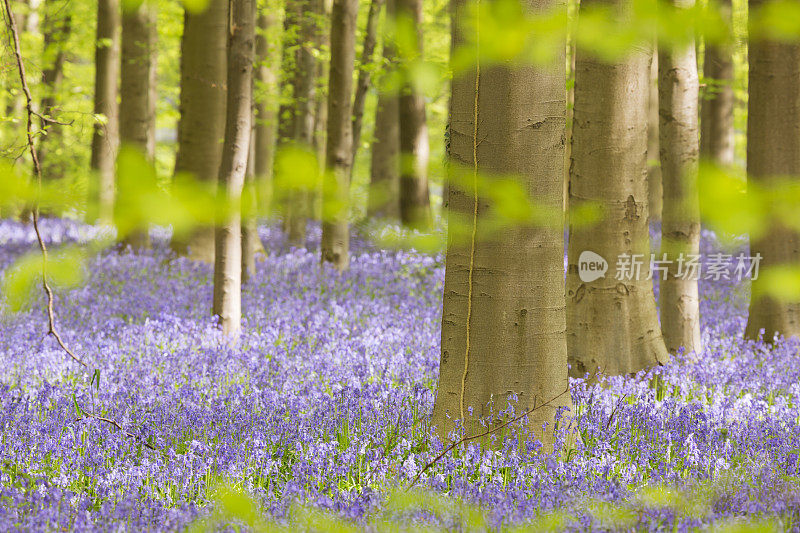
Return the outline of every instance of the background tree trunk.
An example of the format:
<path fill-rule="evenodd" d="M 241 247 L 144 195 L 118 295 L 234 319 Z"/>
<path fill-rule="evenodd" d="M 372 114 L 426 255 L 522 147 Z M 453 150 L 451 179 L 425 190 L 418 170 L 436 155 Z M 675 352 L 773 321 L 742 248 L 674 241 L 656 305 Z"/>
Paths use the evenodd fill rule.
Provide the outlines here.
<path fill-rule="evenodd" d="M 266 212 L 268 207 L 269 191 L 274 161 L 277 126 L 277 108 L 275 104 L 278 94 L 278 68 L 280 64 L 280 46 L 276 44 L 275 34 L 278 22 L 272 10 L 275 6 L 267 6 L 261 10 L 258 19 L 258 30 L 256 38 L 256 51 L 257 63 L 255 93 L 255 124 L 254 171 L 259 211 Z"/>
<path fill-rule="evenodd" d="M 361 57 L 358 70 L 358 77 L 353 104 L 353 116 L 352 127 L 353 135 L 352 166 L 354 167 L 357 154 L 360 147 L 361 133 L 365 101 L 370 86 L 372 71 L 374 67 L 374 61 L 373 57 L 377 39 L 377 33 L 381 10 L 383 6 L 384 0 L 372 0 L 370 6 L 367 18 Z"/>
<path fill-rule="evenodd" d="M 353 74 L 355 58 L 355 38 L 358 0 L 334 0 L 331 21 L 331 53 L 328 98 L 326 157 L 326 167 L 330 175 L 324 179 L 321 261 L 332 263 L 339 272 L 349 267 L 349 177 L 352 158 L 351 103 L 353 88 Z"/>
<path fill-rule="evenodd" d="M 108 225 L 113 221 L 113 214 L 115 187 L 115 162 L 119 141 L 119 123 L 117 99 L 119 88 L 120 36 L 120 0 L 98 0 L 95 58 L 95 73 L 94 114 L 105 116 L 105 122 L 94 124 L 94 131 L 92 140 L 91 167 L 97 174 L 96 191 L 93 199 L 97 204 L 97 220 Z"/>
<path fill-rule="evenodd" d="M 786 176 L 792 176 L 795 181 L 800 174 L 800 73 L 800 46 L 751 37 L 749 48 L 749 88 L 747 138 L 747 167 L 749 183 L 756 187 L 767 188 Z M 800 301 L 782 301 L 767 293 L 764 278 L 774 268 L 800 266 L 800 235 L 776 218 L 765 225 L 767 233 L 751 240 L 750 255 L 762 254 L 759 278 L 752 282 L 749 315 L 745 333 L 747 338 L 756 339 L 762 329 L 765 340 L 769 342 L 777 335 L 788 337 L 800 335 Z M 750 0 L 751 13 L 756 12 L 765 2 Z"/>
<path fill-rule="evenodd" d="M 122 24 L 121 76 L 119 117 L 120 141 L 135 146 L 152 160 L 155 152 L 156 51 L 156 13 L 151 1 L 147 0 L 133 11 L 123 11 Z M 147 228 L 143 228 L 123 238 L 121 244 L 124 246 L 129 245 L 134 248 L 141 248 L 149 246 L 149 237 Z"/>
<path fill-rule="evenodd" d="M 734 113 L 735 97 L 732 85 L 734 78 L 733 51 L 731 46 L 706 43 L 703 67 L 703 76 L 706 82 L 701 105 L 700 140 L 700 156 L 721 165 L 732 165 L 734 161 Z M 732 11 L 731 0 L 721 0 L 718 5 L 722 9 L 728 24 L 732 25 Z"/>
<path fill-rule="evenodd" d="M 423 43 L 422 28 L 422 0 L 396 0 L 398 21 L 403 21 L 416 32 L 415 49 L 404 51 L 401 58 L 402 86 L 398 102 L 399 108 L 400 168 L 400 214 L 402 223 L 410 227 L 425 228 L 431 225 L 431 216 L 427 174 L 429 155 L 428 135 L 424 99 L 412 77 L 412 66 L 421 60 Z"/>
<path fill-rule="evenodd" d="M 241 279 L 243 285 L 254 276 L 256 268 L 255 259 L 257 254 L 264 251 L 258 232 L 257 215 L 257 200 L 254 171 L 255 165 L 255 127 L 253 127 L 250 140 L 248 159 L 242 203 L 245 212 L 242 217 L 241 232 Z"/>
<path fill-rule="evenodd" d="M 653 55 L 650 72 L 650 78 L 648 98 L 647 159 L 647 181 L 649 221 L 661 221 L 662 217 L 663 195 L 662 172 L 660 160 L 659 129 L 659 90 L 658 86 L 659 74 L 659 57 L 657 50 Z"/>
<path fill-rule="evenodd" d="M 698 130 L 698 103 L 699 83 L 694 42 L 684 47 L 658 50 L 659 80 L 659 136 L 661 172 L 663 188 L 662 235 L 662 250 L 668 260 L 666 278 L 661 281 L 660 292 L 661 329 L 667 350 L 673 354 L 682 346 L 687 353 L 694 351 L 699 353 L 702 349 L 701 341 L 698 280 L 691 276 L 681 276 L 680 262 L 700 253 L 700 219 L 697 180 L 699 151 Z M 691 8 L 695 0 L 677 0 L 674 4 L 684 8 Z"/>
<path fill-rule="evenodd" d="M 561 216 L 551 225 L 514 224 L 487 235 L 492 208 L 484 198 L 476 198 L 474 188 L 460 186 L 461 180 L 448 184 L 448 199 L 451 224 L 448 230 L 439 387 L 431 420 L 440 436 L 445 439 L 458 419 L 467 417 L 466 434 L 473 435 L 483 428 L 473 420 L 505 409 L 513 393 L 518 399 L 516 414 L 549 401 L 549 405 L 531 413 L 528 426 L 551 450 L 553 422 L 557 407 L 570 405 L 566 365 L 567 359 L 564 326 L 563 228 Z M 467 72 L 453 79 L 450 154 L 453 172 L 470 176 L 479 171 L 483 177 L 514 175 L 535 204 L 562 213 L 566 75 L 564 47 L 559 47 L 554 64 L 547 68 L 481 66 L 476 107 L 476 72 Z M 467 231 L 456 229 L 455 220 L 473 220 L 477 223 L 474 247 Z M 524 3 L 538 12 L 554 7 L 563 8 L 565 3 L 543 0 Z M 457 29 L 465 16 L 466 2 L 458 0 L 454 12 Z M 541 433 L 544 422 L 550 424 L 546 434 Z M 462 42 L 456 31 L 453 39 Z"/>
<path fill-rule="evenodd" d="M 252 125 L 252 98 L 255 37 L 255 0 L 230 0 L 228 47 L 227 52 L 227 86 L 226 123 L 222 159 L 219 169 L 217 194 L 220 201 L 228 201 L 235 205 L 240 201 L 247 168 Z M 215 233 L 215 245 L 213 314 L 218 317 L 223 332 L 228 335 L 237 335 L 241 326 L 241 212 L 235 209 L 217 226 Z"/>
<path fill-rule="evenodd" d="M 585 202 L 594 202 L 603 209 L 604 219 L 590 226 L 570 224 L 568 252 L 567 293 L 567 339 L 572 375 L 578 377 L 601 369 L 606 375 L 627 374 L 667 361 L 668 356 L 660 331 L 651 281 L 648 277 L 650 250 L 648 225 L 647 150 L 647 115 L 652 51 L 636 49 L 621 63 L 611 64 L 602 62 L 591 53 L 579 47 L 577 51 L 572 157 L 570 179 L 570 206 L 576 206 Z M 593 251 L 608 261 L 608 270 L 602 278 L 584 283 L 579 276 L 579 258 L 583 251 Z M 641 274 L 628 280 L 617 264 L 622 254 L 641 254 Z M 602 0 L 583 0 L 581 10 L 588 8 Z"/>
<path fill-rule="evenodd" d="M 201 183 L 212 184 L 216 181 L 222 154 L 222 147 L 225 125 L 226 88 L 227 0 L 210 0 L 205 11 L 197 13 L 186 12 L 184 16 L 184 30 L 181 43 L 181 100 L 175 173 L 188 172 Z M 214 263 L 214 226 L 195 227 L 188 235 L 173 235 L 171 246 L 177 253 L 208 263 Z"/>

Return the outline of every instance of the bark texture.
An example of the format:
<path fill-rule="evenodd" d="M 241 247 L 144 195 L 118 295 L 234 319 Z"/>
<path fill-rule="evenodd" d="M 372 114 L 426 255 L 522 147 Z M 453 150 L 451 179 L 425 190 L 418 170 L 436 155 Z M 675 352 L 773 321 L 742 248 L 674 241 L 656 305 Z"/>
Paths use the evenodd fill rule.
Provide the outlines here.
<path fill-rule="evenodd" d="M 606 375 L 627 374 L 668 361 L 668 355 L 661 335 L 651 281 L 648 277 L 650 250 L 648 226 L 647 149 L 647 112 L 652 51 L 637 49 L 619 63 L 607 64 L 579 47 L 576 53 L 576 77 L 570 184 L 570 206 L 592 201 L 604 211 L 602 220 L 592 225 L 569 225 L 567 288 L 567 339 L 572 376 L 582 376 L 600 369 Z M 588 282 L 581 281 L 579 273 L 579 257 L 585 250 L 601 255 L 609 265 L 604 277 Z M 617 260 L 624 255 L 640 254 L 641 273 L 629 279 Z M 597 4 L 600 0 L 583 0 L 581 10 Z M 623 13 L 630 5 L 624 2 L 619 8 Z"/>
<path fill-rule="evenodd" d="M 566 74 L 564 49 L 559 49 L 552 67 L 484 66 L 456 77 L 452 82 L 450 140 L 451 171 L 467 176 L 466 181 L 450 181 L 448 189 L 449 226 L 443 303 L 440 375 L 432 419 L 439 435 L 446 439 L 457 419 L 466 418 L 466 434 L 474 435 L 484 430 L 477 420 L 507 408 L 511 395 L 517 396 L 516 413 L 542 405 L 529 415 L 529 428 L 551 449 L 556 408 L 569 405 L 565 328 L 562 219 L 558 217 L 548 226 L 521 223 L 486 232 L 493 224 L 492 207 L 486 199 L 475 194 L 472 177 L 477 170 L 484 179 L 515 177 L 534 203 L 560 213 L 562 208 L 565 129 Z M 537 11 L 566 7 L 562 2 L 535 0 L 525 2 L 525 6 Z M 455 42 L 462 42 L 458 32 L 468 4 L 460 0 L 455 5 Z M 466 219 L 475 230 L 475 240 L 455 226 Z"/>
<path fill-rule="evenodd" d="M 201 183 L 212 184 L 216 182 L 221 158 L 225 124 L 226 87 L 227 0 L 210 0 L 205 11 L 197 13 L 186 12 L 184 18 L 184 30 L 181 43 L 181 100 L 175 173 L 188 172 Z M 174 235 L 171 245 L 173 250 L 182 255 L 208 263 L 214 263 L 214 225 L 204 225 L 196 228 L 186 235 Z"/>
<path fill-rule="evenodd" d="M 698 282 L 695 277 L 682 275 L 679 262 L 699 253 L 700 235 L 700 219 L 697 180 L 699 151 L 698 130 L 698 108 L 699 82 L 694 42 L 683 47 L 659 50 L 658 61 L 660 162 L 663 187 L 662 236 L 662 257 L 669 261 L 665 279 L 660 284 L 661 329 L 667 350 L 673 354 L 683 347 L 686 352 L 701 352 L 700 320 Z M 677 0 L 676 5 L 683 8 L 691 8 L 694 0 Z"/>
<path fill-rule="evenodd" d="M 423 38 L 422 33 L 422 0 L 396 0 L 398 20 L 405 20 L 416 33 L 416 42 L 413 50 L 408 50 L 403 56 L 400 63 L 403 82 L 398 102 L 399 108 L 400 168 L 400 214 L 402 223 L 410 227 L 423 228 L 430 226 L 431 216 L 427 171 L 429 156 L 428 134 L 424 99 L 412 78 L 412 68 L 422 57 Z"/>
<path fill-rule="evenodd" d="M 355 58 L 355 37 L 358 0 L 334 0 L 331 23 L 331 53 L 328 95 L 326 166 L 328 173 L 323 184 L 323 214 L 321 252 L 321 262 L 331 262 L 338 271 L 346 270 L 349 266 L 349 179 L 352 156 L 351 100 L 353 91 L 353 74 Z"/>
<path fill-rule="evenodd" d="M 648 213 L 650 221 L 660 221 L 662 217 L 663 194 L 662 171 L 660 162 L 659 123 L 659 91 L 658 87 L 659 71 L 659 54 L 655 52 L 651 63 L 649 92 L 648 97 L 647 160 Z"/>
<path fill-rule="evenodd" d="M 700 156 L 720 165 L 732 165 L 734 161 L 734 113 L 735 97 L 732 85 L 734 78 L 733 49 L 731 45 L 715 45 L 706 43 L 703 66 L 703 76 L 706 81 L 701 107 Z M 732 11 L 731 0 L 721 0 L 718 5 L 723 12 L 728 25 L 732 25 Z"/>
<path fill-rule="evenodd" d="M 136 10 L 122 12 L 122 26 L 121 76 L 119 118 L 120 138 L 121 142 L 135 146 L 150 159 L 154 159 L 155 149 L 156 62 L 156 11 L 150 1 L 145 1 Z M 149 245 L 149 237 L 147 228 L 142 228 L 123 238 L 121 245 L 129 245 L 134 248 L 141 248 Z"/>
<path fill-rule="evenodd" d="M 119 92 L 120 32 L 120 0 L 98 0 L 95 59 L 95 78 L 94 113 L 105 118 L 103 122 L 95 124 L 92 142 L 91 167 L 96 173 L 96 190 L 94 200 L 97 205 L 97 219 L 102 223 L 111 224 L 113 217 L 115 186 L 115 161 L 119 143 L 119 121 L 117 99 Z"/>
<path fill-rule="evenodd" d="M 217 193 L 219 200 L 236 205 L 240 202 L 247 169 L 252 125 L 252 103 L 253 69 L 255 54 L 255 0 L 230 0 L 229 7 L 230 11 L 228 21 L 226 122 L 222 158 L 219 169 Z M 213 313 L 218 319 L 223 332 L 228 335 L 237 335 L 241 326 L 241 259 L 242 255 L 241 228 L 241 212 L 233 208 L 218 225 L 215 232 L 215 245 Z"/>
<path fill-rule="evenodd" d="M 748 181 L 753 187 L 768 188 L 781 178 L 789 176 L 796 181 L 800 175 L 800 45 L 767 40 L 762 37 L 751 36 L 749 50 L 749 88 L 747 138 L 747 161 Z M 762 254 L 759 278 L 752 283 L 749 313 L 745 334 L 747 338 L 756 339 L 763 329 L 764 340 L 771 341 L 777 335 L 787 337 L 800 335 L 800 302 L 780 300 L 765 291 L 763 276 L 775 268 L 800 266 L 800 236 L 777 217 L 768 223 L 766 233 L 751 241 L 750 255 Z M 750 13 L 758 10 L 765 2 L 750 0 Z"/>

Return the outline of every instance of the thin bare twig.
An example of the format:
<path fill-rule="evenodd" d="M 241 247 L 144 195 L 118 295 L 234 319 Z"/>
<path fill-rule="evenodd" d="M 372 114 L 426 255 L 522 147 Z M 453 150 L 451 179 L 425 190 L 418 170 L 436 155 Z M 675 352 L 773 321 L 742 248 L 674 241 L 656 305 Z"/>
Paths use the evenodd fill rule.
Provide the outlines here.
<path fill-rule="evenodd" d="M 115 420 L 88 412 L 84 412 L 85 416 L 76 418 L 75 421 L 78 422 L 88 419 L 94 419 L 109 424 L 121 432 L 127 437 L 140 442 L 146 447 L 154 451 L 159 451 L 159 450 L 143 438 L 128 431 Z"/>
<path fill-rule="evenodd" d="M 33 110 L 33 99 L 27 81 L 16 22 L 8 0 L 3 0 L 9 29 L 10 29 L 13 43 L 13 50 L 22 89 L 26 99 L 26 108 L 27 112 L 26 131 L 27 144 L 32 158 L 37 185 L 37 193 L 33 207 L 33 225 L 42 257 L 42 285 L 47 297 L 48 333 L 54 337 L 62 350 L 70 356 L 73 361 L 88 369 L 87 363 L 75 354 L 63 341 L 56 327 L 53 292 L 48 282 L 47 271 L 47 262 L 48 256 L 47 247 L 42 237 L 39 226 L 39 199 L 41 195 L 42 181 L 42 171 L 34 141 L 33 124 L 33 116 L 45 119 Z M 131 433 L 125 429 L 115 420 L 93 414 L 87 411 L 83 411 L 86 416 L 78 419 L 93 418 L 101 422 L 107 423 L 124 433 L 126 437 L 141 440 L 141 438 Z M 157 449 L 145 441 L 144 445 L 153 450 Z"/>
<path fill-rule="evenodd" d="M 417 482 L 424 472 L 433 466 L 449 452 L 458 446 L 464 443 L 483 437 L 487 436 L 513 423 L 520 420 L 535 411 L 550 404 L 571 391 L 569 384 L 565 390 L 553 398 L 542 404 L 536 405 L 517 416 L 493 428 L 488 429 L 484 432 L 473 436 L 464 436 L 459 440 L 454 442 L 446 448 L 435 458 L 426 464 L 424 468 L 415 476 L 406 489 L 406 491 L 410 490 Z"/>

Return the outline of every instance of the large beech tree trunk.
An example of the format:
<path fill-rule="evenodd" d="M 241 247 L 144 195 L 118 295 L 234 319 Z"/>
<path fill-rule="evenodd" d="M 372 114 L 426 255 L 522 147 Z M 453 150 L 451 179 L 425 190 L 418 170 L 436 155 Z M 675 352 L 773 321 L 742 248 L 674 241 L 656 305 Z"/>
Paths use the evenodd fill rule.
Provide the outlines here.
<path fill-rule="evenodd" d="M 358 0 L 334 0 L 331 21 L 331 53 L 328 95 L 326 166 L 329 174 L 323 182 L 323 214 L 321 252 L 321 262 L 331 262 L 339 272 L 349 267 L 349 177 L 352 158 L 351 103 L 353 88 L 353 74 L 355 58 L 355 37 Z"/>
<path fill-rule="evenodd" d="M 474 420 L 506 409 L 511 394 L 518 398 L 516 413 L 542 405 L 529 415 L 529 429 L 544 441 L 546 449 L 552 447 L 553 420 L 558 407 L 570 405 L 564 323 L 563 230 L 560 215 L 548 227 L 524 222 L 491 232 L 493 207 L 475 192 L 471 178 L 477 171 L 485 178 L 515 176 L 522 189 L 529 192 L 532 203 L 562 213 L 565 124 L 565 68 L 564 47 L 558 47 L 551 67 L 515 66 L 482 66 L 476 83 L 477 68 L 457 76 L 452 83 L 450 136 L 451 171 L 467 176 L 465 183 L 451 181 L 448 188 L 450 222 L 446 259 L 439 386 L 432 421 L 441 437 L 446 438 L 458 419 L 466 418 L 466 434 L 474 435 L 484 429 Z M 456 0 L 454 42 L 462 42 L 459 32 L 468 5 L 462 0 Z M 564 7 L 563 1 L 535 0 L 524 3 L 537 12 Z M 475 222 L 475 241 L 470 238 L 471 230 L 456 229 L 456 222 Z M 542 424 L 550 424 L 543 435 Z"/>
<path fill-rule="evenodd" d="M 115 162 L 119 141 L 119 121 L 117 100 L 119 87 L 120 37 L 120 0 L 98 0 L 95 59 L 95 80 L 94 113 L 105 118 L 104 122 L 95 124 L 92 142 L 91 167 L 96 173 L 96 190 L 93 200 L 97 205 L 97 220 L 107 224 L 112 222 L 113 217 L 115 178 Z"/>
<path fill-rule="evenodd" d="M 226 82 L 227 0 L 210 0 L 205 11 L 198 13 L 185 12 L 184 29 L 181 45 L 181 87 L 180 120 L 178 132 L 178 148 L 174 173 L 189 172 L 200 182 L 212 184 L 216 181 L 221 158 L 225 124 Z M 173 236 L 172 247 L 177 253 L 211 264 L 214 260 L 214 225 L 196 227 L 190 234 Z"/>
<path fill-rule="evenodd" d="M 734 78 L 733 51 L 731 46 L 717 45 L 706 43 L 703 67 L 706 84 L 701 105 L 700 140 L 700 156 L 721 165 L 732 165 L 734 161 L 734 111 L 735 97 L 732 85 Z M 732 11 L 731 0 L 721 0 L 718 4 L 723 11 L 726 21 L 731 24 Z"/>
<path fill-rule="evenodd" d="M 800 45 L 771 41 L 751 36 L 749 48 L 749 89 L 747 135 L 747 162 L 748 180 L 754 187 L 767 188 L 780 179 L 789 176 L 796 180 L 800 173 Z M 777 218 L 767 224 L 765 233 L 751 241 L 750 255 L 762 254 L 759 278 L 752 283 L 749 313 L 745 336 L 755 340 L 763 329 L 764 340 L 772 341 L 776 334 L 787 337 L 800 335 L 800 302 L 779 300 L 773 295 L 767 293 L 764 278 L 774 268 L 800 266 L 800 235 Z M 765 2 L 750 0 L 750 12 L 755 13 Z"/>
<path fill-rule="evenodd" d="M 145 1 L 133 11 L 123 11 L 122 24 L 121 76 L 119 118 L 120 138 L 121 142 L 135 146 L 150 159 L 154 159 L 155 149 L 156 60 L 156 14 L 154 6 L 150 0 Z M 123 238 L 122 245 L 129 245 L 134 248 L 142 248 L 149 245 L 149 238 L 147 228 L 142 228 Z"/>
<path fill-rule="evenodd" d="M 222 158 L 219 169 L 217 193 L 219 202 L 225 201 L 236 205 L 240 201 L 248 162 L 252 123 L 252 103 L 253 69 L 255 53 L 255 0 L 230 0 L 227 57 L 227 87 L 226 122 Z M 241 326 L 241 212 L 235 209 L 226 215 L 216 228 L 215 235 L 214 287 L 213 296 L 213 314 L 218 317 L 223 332 L 228 335 L 237 335 Z"/>
<path fill-rule="evenodd" d="M 662 170 L 660 160 L 659 129 L 659 91 L 658 87 L 659 69 L 659 55 L 655 51 L 651 64 L 648 100 L 647 156 L 648 160 L 647 165 L 648 209 L 649 221 L 660 221 L 662 217 L 663 189 L 662 180 Z"/>
<path fill-rule="evenodd" d="M 698 281 L 694 276 L 682 276 L 679 267 L 681 261 L 699 253 L 700 235 L 700 219 L 697 180 L 699 151 L 698 130 L 698 103 L 699 83 L 694 42 L 685 46 L 672 49 L 660 49 L 658 55 L 658 68 L 660 160 L 663 189 L 662 232 L 662 251 L 668 261 L 666 277 L 660 284 L 661 329 L 667 350 L 673 354 L 681 347 L 687 352 L 701 352 Z M 695 0 L 677 0 L 676 5 L 685 8 L 691 8 Z"/>
<path fill-rule="evenodd" d="M 647 112 L 652 51 L 639 49 L 632 51 L 626 59 L 616 64 L 603 63 L 590 52 L 579 47 L 577 51 L 572 157 L 570 179 L 570 206 L 577 206 L 585 202 L 595 202 L 603 211 L 604 219 L 592 225 L 570 223 L 569 234 L 567 284 L 567 338 L 572 376 L 582 376 L 600 369 L 606 375 L 627 374 L 667 361 L 668 355 L 661 335 L 651 281 L 648 277 L 650 250 L 648 226 L 647 149 Z M 604 277 L 588 282 L 581 281 L 579 274 L 579 259 L 584 250 L 601 255 L 609 264 Z M 617 267 L 624 255 L 640 254 L 641 273 L 629 279 L 625 270 Z M 583 0 L 581 10 L 588 8 L 603 0 Z"/>
<path fill-rule="evenodd" d="M 400 220 L 400 171 L 399 108 L 397 91 L 392 87 L 386 87 L 386 80 L 392 77 L 396 68 L 396 48 L 388 31 L 384 31 L 383 55 L 384 59 L 384 79 L 379 91 L 375 117 L 375 129 L 371 152 L 370 183 L 368 201 L 368 217 L 393 220 Z M 386 19 L 390 24 L 395 15 L 395 0 L 386 0 Z"/>
<path fill-rule="evenodd" d="M 361 134 L 365 101 L 371 82 L 371 74 L 373 67 L 373 57 L 376 44 L 379 19 L 384 0 L 371 0 L 366 23 L 365 33 L 360 62 L 358 76 L 353 104 L 353 121 L 352 125 L 353 137 L 352 163 L 354 167 L 357 154 L 360 147 Z"/>
<path fill-rule="evenodd" d="M 399 107 L 399 132 L 401 159 L 400 164 L 400 212 L 402 224 L 423 229 L 431 224 L 431 216 L 427 172 L 429 155 L 428 134 L 424 99 L 412 78 L 411 67 L 421 59 L 423 43 L 422 28 L 422 0 L 397 0 L 397 19 L 404 19 L 410 22 L 409 26 L 416 31 L 416 46 L 401 58 L 401 68 L 403 83 L 398 103 Z"/>

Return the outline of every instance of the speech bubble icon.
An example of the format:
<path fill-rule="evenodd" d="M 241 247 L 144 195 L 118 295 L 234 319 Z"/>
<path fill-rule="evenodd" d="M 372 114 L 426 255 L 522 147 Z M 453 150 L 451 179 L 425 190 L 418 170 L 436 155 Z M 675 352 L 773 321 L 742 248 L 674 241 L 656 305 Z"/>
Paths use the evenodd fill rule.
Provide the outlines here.
<path fill-rule="evenodd" d="M 579 255 L 578 266 L 579 277 L 584 283 L 588 283 L 604 277 L 608 269 L 608 262 L 601 256 L 594 252 L 586 250 Z"/>

